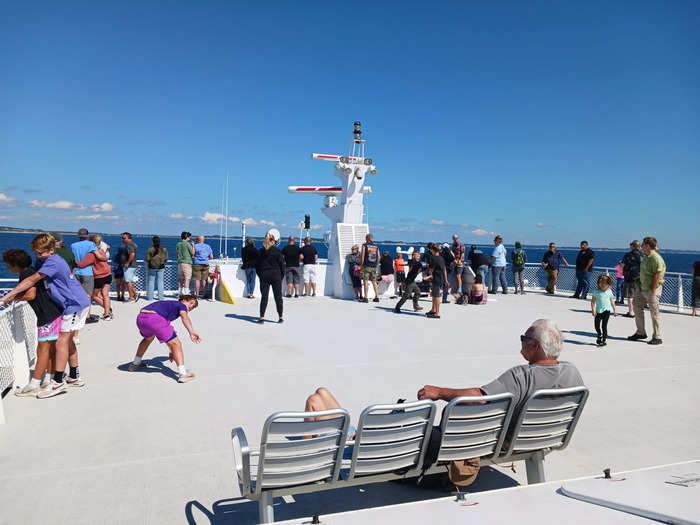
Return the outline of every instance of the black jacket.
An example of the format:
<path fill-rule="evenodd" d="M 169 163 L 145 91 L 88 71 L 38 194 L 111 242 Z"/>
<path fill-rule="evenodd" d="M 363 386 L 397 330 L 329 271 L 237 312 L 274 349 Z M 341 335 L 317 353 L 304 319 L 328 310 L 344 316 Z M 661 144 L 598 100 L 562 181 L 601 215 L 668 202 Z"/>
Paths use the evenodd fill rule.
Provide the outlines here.
<path fill-rule="evenodd" d="M 285 265 L 284 258 L 279 250 L 275 246 L 271 246 L 267 251 L 264 247 L 259 250 L 256 268 L 256 272 L 259 278 L 271 281 L 276 280 L 278 275 L 280 280 L 284 277 L 285 271 Z"/>
<path fill-rule="evenodd" d="M 242 259 L 242 269 L 252 268 L 256 268 L 259 253 L 257 249 L 253 246 L 245 244 L 247 245 L 243 248 L 241 253 Z"/>

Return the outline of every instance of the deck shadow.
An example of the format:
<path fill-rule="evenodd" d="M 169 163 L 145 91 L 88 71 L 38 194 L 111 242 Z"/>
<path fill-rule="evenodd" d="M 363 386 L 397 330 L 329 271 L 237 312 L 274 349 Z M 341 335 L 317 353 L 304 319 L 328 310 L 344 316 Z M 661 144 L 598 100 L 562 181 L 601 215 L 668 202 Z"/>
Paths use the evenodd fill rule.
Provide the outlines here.
<path fill-rule="evenodd" d="M 597 338 L 597 334 L 595 332 L 591 332 L 576 330 L 563 330 L 564 333 L 569 333 L 575 335 L 584 336 L 586 337 Z M 617 337 L 608 335 L 606 339 L 615 340 L 627 340 L 627 337 Z M 565 342 L 572 342 L 576 343 L 578 342 L 568 340 Z"/>
<path fill-rule="evenodd" d="M 449 497 L 452 490 L 442 490 L 436 476 L 429 476 L 424 482 L 429 488 L 418 487 L 410 481 L 400 483 L 387 482 L 334 489 L 315 493 L 294 495 L 294 503 L 286 503 L 281 497 L 274 499 L 275 521 L 305 518 L 318 514 L 323 522 L 324 515 Z M 188 501 L 185 506 L 185 517 L 189 525 L 197 525 L 208 524 L 215 525 L 232 523 L 245 525 L 258 523 L 258 502 L 241 498 L 229 498 L 214 502 L 210 510 L 198 501 Z M 514 479 L 491 467 L 483 467 L 475 483 L 461 491 L 473 493 L 519 485 Z"/>
<path fill-rule="evenodd" d="M 147 368 L 129 373 L 159 373 L 171 379 L 177 380 L 179 375 L 164 363 L 168 361 L 168 357 L 160 356 L 149 359 L 144 359 L 148 366 Z M 132 361 L 128 362 L 117 366 L 117 369 L 121 371 L 129 372 L 129 367 Z"/>
<path fill-rule="evenodd" d="M 258 317 L 249 315 L 240 314 L 228 313 L 230 314 L 225 314 L 225 317 L 233 319 L 242 320 L 254 323 L 256 323 L 257 325 Z"/>
<path fill-rule="evenodd" d="M 425 311 L 414 312 L 414 311 L 402 309 L 400 314 L 395 314 L 398 315 L 409 315 L 414 316 L 425 317 Z M 376 306 L 375 309 L 383 310 L 387 312 L 394 313 L 394 307 L 390 307 Z"/>

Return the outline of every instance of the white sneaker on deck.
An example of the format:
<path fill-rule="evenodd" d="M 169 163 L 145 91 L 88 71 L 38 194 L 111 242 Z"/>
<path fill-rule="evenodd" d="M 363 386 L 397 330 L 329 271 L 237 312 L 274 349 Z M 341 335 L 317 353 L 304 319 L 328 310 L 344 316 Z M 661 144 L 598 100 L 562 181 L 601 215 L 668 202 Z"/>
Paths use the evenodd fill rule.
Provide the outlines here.
<path fill-rule="evenodd" d="M 38 393 L 36 397 L 42 399 L 52 397 L 67 392 L 67 388 L 65 382 L 58 383 L 51 379 L 50 385 L 45 389 L 41 389 Z"/>
<path fill-rule="evenodd" d="M 40 386 L 33 386 L 30 382 L 21 389 L 15 389 L 15 396 L 20 397 L 36 397 L 40 390 Z"/>
<path fill-rule="evenodd" d="M 184 383 L 192 381 L 195 379 L 195 374 L 192 372 L 188 370 L 186 373 L 182 373 L 178 375 L 178 383 Z"/>
<path fill-rule="evenodd" d="M 78 377 L 74 379 L 69 376 L 65 380 L 68 386 L 73 387 L 81 387 L 85 386 L 86 382 L 81 376 L 78 376 Z"/>

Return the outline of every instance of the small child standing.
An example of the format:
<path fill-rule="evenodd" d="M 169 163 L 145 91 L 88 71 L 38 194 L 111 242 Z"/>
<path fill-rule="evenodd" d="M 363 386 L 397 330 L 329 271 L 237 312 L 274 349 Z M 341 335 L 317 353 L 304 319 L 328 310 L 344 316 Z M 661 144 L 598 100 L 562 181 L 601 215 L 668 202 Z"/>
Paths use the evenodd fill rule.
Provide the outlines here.
<path fill-rule="evenodd" d="M 591 302 L 592 315 L 594 316 L 594 324 L 597 335 L 596 346 L 605 346 L 607 337 L 607 327 L 611 311 L 616 317 L 615 299 L 611 289 L 613 281 L 612 277 L 606 274 L 599 276 L 597 283 L 598 289 L 593 292 Z"/>

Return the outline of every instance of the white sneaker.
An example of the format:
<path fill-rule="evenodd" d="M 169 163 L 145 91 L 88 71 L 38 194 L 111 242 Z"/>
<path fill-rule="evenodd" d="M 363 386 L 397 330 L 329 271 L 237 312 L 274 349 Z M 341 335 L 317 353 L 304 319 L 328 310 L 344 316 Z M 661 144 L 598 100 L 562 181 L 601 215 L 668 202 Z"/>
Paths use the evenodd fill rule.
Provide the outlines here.
<path fill-rule="evenodd" d="M 29 383 L 21 389 L 16 389 L 14 394 L 18 397 L 36 397 L 40 390 L 40 387 L 36 386 L 31 386 L 33 384 Z"/>
<path fill-rule="evenodd" d="M 184 383 L 189 382 L 195 379 L 195 374 L 188 370 L 186 373 L 182 374 L 182 373 L 178 375 L 178 383 Z"/>
<path fill-rule="evenodd" d="M 66 383 L 64 382 L 58 383 L 53 380 L 51 380 L 49 387 L 45 389 L 41 389 L 38 393 L 36 397 L 42 399 L 52 397 L 67 392 Z"/>
<path fill-rule="evenodd" d="M 86 382 L 81 376 L 78 376 L 78 377 L 74 379 L 69 376 L 64 379 L 68 386 L 73 387 L 81 387 L 85 386 Z"/>

